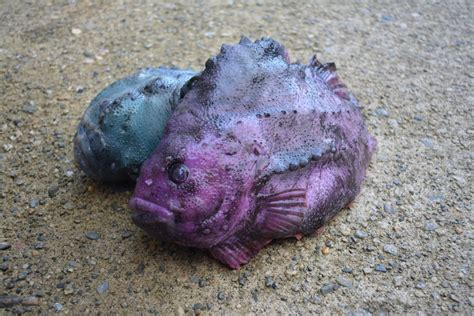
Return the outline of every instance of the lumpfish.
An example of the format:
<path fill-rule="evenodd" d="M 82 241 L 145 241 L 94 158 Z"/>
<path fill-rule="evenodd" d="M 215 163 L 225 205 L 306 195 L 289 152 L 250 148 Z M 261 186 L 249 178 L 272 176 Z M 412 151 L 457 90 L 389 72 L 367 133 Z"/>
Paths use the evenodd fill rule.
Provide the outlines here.
<path fill-rule="evenodd" d="M 78 126 L 74 139 L 74 154 L 76 162 L 83 171 L 94 180 L 106 182 L 135 180 L 142 164 L 155 149 L 161 138 L 166 122 L 182 96 L 182 88 L 197 72 L 190 70 L 160 67 L 144 69 L 132 75 L 117 81 L 105 88 L 91 103 L 85 112 Z"/>
<path fill-rule="evenodd" d="M 168 121 L 162 140 L 150 158 L 144 163 L 129 205 L 133 212 L 133 221 L 152 236 L 181 245 L 208 249 L 212 256 L 235 269 L 246 263 L 273 239 L 312 234 L 352 201 L 358 194 L 376 143 L 366 128 L 360 106 L 353 95 L 337 76 L 334 63 L 321 64 L 314 56 L 308 66 L 290 62 L 287 51 L 276 41 L 266 38 L 252 42 L 244 36 L 236 46 L 223 45 L 219 54 L 206 62 L 205 70 L 193 80 L 190 88 Z"/>

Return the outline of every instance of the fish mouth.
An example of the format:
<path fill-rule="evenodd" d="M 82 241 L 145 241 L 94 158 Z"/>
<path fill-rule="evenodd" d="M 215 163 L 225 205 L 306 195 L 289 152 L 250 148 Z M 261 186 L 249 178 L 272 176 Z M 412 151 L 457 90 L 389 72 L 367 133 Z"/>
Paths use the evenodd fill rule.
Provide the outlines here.
<path fill-rule="evenodd" d="M 129 201 L 129 206 L 134 212 L 132 218 L 135 223 L 139 225 L 145 225 L 159 223 L 174 223 L 174 214 L 168 209 L 164 207 L 144 199 L 135 197 Z"/>
<path fill-rule="evenodd" d="M 75 159 L 78 164 L 83 171 L 89 176 L 95 180 L 100 180 L 100 175 L 96 172 L 100 170 L 99 165 L 90 145 L 90 140 L 87 134 L 81 126 L 77 132 L 74 138 L 74 151 Z"/>

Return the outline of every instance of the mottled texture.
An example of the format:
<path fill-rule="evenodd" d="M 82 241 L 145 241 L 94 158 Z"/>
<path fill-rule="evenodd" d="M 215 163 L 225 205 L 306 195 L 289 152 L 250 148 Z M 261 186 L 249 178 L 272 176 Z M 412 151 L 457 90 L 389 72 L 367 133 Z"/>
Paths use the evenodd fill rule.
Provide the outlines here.
<path fill-rule="evenodd" d="M 144 69 L 132 75 L 117 81 L 105 88 L 91 103 L 78 126 L 74 141 L 74 153 L 76 161 L 81 169 L 94 180 L 109 182 L 136 179 L 141 165 L 150 154 L 160 141 L 167 119 L 181 98 L 181 89 L 186 82 L 197 73 L 191 70 L 184 70 L 160 67 Z"/>
<path fill-rule="evenodd" d="M 141 170 L 134 196 L 129 205 L 134 211 L 134 221 L 153 236 L 183 245 L 209 249 L 213 256 L 233 268 L 248 262 L 261 248 L 273 239 L 311 234 L 356 197 L 375 146 L 375 140 L 368 134 L 358 103 L 339 78 L 332 63 L 321 64 L 314 56 L 308 66 L 289 62 L 288 54 L 282 45 L 271 39 L 262 39 L 253 43 L 244 36 L 236 46 L 223 45 L 219 55 L 208 60 L 204 72 L 192 80 L 189 90 L 170 118 L 160 144 Z"/>

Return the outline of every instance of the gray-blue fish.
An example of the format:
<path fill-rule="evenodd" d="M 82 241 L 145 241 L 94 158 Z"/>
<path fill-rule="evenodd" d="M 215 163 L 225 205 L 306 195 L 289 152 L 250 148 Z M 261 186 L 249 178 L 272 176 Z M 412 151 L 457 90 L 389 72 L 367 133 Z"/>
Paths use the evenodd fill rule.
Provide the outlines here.
<path fill-rule="evenodd" d="M 143 163 L 159 143 L 165 126 L 169 117 L 185 92 L 184 85 L 198 73 L 189 69 L 185 70 L 160 67 L 144 69 L 132 75 L 117 81 L 107 87 L 91 102 L 78 126 L 74 139 L 74 153 L 75 159 L 80 168 L 89 176 L 95 180 L 105 182 L 113 182 L 135 180 Z"/>

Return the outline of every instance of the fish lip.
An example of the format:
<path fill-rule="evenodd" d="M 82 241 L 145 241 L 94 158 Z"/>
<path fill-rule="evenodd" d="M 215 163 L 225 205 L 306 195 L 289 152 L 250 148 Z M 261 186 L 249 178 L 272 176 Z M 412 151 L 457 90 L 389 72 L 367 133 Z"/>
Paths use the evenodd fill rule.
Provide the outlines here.
<path fill-rule="evenodd" d="M 166 223 L 174 222 L 174 214 L 168 209 L 153 202 L 137 197 L 133 197 L 129 202 L 129 208 L 135 211 L 132 217 L 135 223 L 140 224 Z"/>

